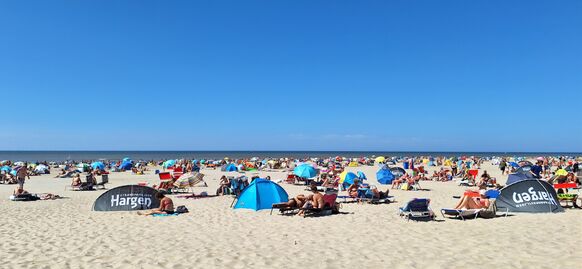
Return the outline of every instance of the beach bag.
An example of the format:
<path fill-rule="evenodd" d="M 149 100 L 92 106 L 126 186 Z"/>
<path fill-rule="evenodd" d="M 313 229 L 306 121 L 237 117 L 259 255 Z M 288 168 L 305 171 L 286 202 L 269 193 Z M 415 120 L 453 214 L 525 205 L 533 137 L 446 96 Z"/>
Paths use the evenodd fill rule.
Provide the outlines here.
<path fill-rule="evenodd" d="M 402 190 L 409 190 L 412 188 L 407 184 L 409 183 L 403 183 L 401 187 Z"/>
<path fill-rule="evenodd" d="M 489 218 L 495 218 L 497 214 L 497 208 L 496 204 L 495 199 L 490 199 L 490 203 L 488 208 L 484 210 L 479 211 L 478 214 L 479 217 L 488 219 Z"/>
<path fill-rule="evenodd" d="M 187 206 L 181 205 L 177 207 L 175 211 L 175 213 L 181 214 L 186 213 L 190 212 L 189 211 L 186 207 Z"/>

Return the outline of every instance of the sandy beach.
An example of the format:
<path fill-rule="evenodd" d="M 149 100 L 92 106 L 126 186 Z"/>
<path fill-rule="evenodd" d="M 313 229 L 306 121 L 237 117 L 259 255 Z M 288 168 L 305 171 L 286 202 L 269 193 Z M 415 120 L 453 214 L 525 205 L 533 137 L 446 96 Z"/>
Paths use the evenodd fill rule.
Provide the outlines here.
<path fill-rule="evenodd" d="M 397 215 L 398 208 L 411 198 L 430 197 L 433 210 L 454 206 L 457 200 L 452 197 L 466 190 L 455 182 L 420 182 L 426 191 L 390 190 L 397 203 L 375 205 L 367 204 L 342 204 L 341 214 L 319 217 L 282 216 L 276 213 L 270 216 L 268 211 L 233 210 L 230 206 L 234 198 L 227 196 L 193 199 L 183 199 L 172 196 L 176 205 L 186 205 L 191 213 L 170 217 L 141 217 L 134 212 L 95 212 L 91 210 L 93 202 L 103 191 L 64 191 L 71 179 L 56 179 L 49 175 L 33 177 L 26 182 L 26 189 L 33 193 L 55 193 L 67 198 L 58 200 L 27 202 L 14 202 L 7 200 L 15 185 L 0 185 L 0 210 L 3 214 L 0 230 L 0 253 L 2 268 L 259 268 L 283 268 L 304 267 L 327 268 L 368 267 L 387 268 L 576 268 L 582 264 L 578 241 L 582 236 L 582 210 L 570 209 L 558 214 L 512 214 L 507 217 L 463 221 L 438 217 L 436 222 L 408 222 Z M 144 175 L 134 175 L 129 172 L 112 173 L 107 188 L 140 182 L 157 183 L 158 177 L 150 170 Z M 203 169 L 208 187 L 195 188 L 195 192 L 214 193 L 218 185 L 218 179 L 224 173 L 219 170 Z M 374 166 L 347 167 L 347 171 L 362 171 L 368 175 L 371 184 L 377 184 L 374 175 L 378 167 Z M 290 195 L 306 193 L 305 187 L 280 183 Z M 500 175 L 499 169 L 487 163 L 481 167 L 503 182 L 508 177 Z M 262 177 L 269 176 L 274 180 L 285 178 L 287 171 L 257 173 Z"/>

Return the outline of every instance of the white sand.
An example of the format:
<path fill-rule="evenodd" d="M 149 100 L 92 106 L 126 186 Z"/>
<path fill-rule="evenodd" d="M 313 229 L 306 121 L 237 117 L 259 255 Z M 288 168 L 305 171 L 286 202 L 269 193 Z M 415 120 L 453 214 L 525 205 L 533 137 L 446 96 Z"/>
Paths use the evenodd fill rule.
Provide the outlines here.
<path fill-rule="evenodd" d="M 344 204 L 340 215 L 306 218 L 293 216 L 269 215 L 269 211 L 232 210 L 230 196 L 194 200 L 174 198 L 176 205 L 186 205 L 192 213 L 174 217 L 141 217 L 134 212 L 91 212 L 92 202 L 104 191 L 84 192 L 63 191 L 71 179 L 55 179 L 49 176 L 38 176 L 28 181 L 25 188 L 34 193 L 49 192 L 69 197 L 60 201 L 11 202 L 7 199 L 15 185 L 0 185 L 0 211 L 2 215 L 0 224 L 0 268 L 250 268 L 344 268 L 348 267 L 375 268 L 582 268 L 582 210 L 568 209 L 563 214 L 521 214 L 493 219 L 481 219 L 464 221 L 439 218 L 436 222 L 406 222 L 397 215 L 397 208 L 412 197 L 430 197 L 435 212 L 444 207 L 453 207 L 457 201 L 452 196 L 461 194 L 465 188 L 451 182 L 422 182 L 422 186 L 431 191 L 392 191 L 398 202 L 388 205 Z M 112 173 L 108 188 L 143 181 L 157 183 L 157 176 L 152 173 L 142 176 L 125 173 Z M 203 170 L 210 187 L 196 188 L 196 192 L 215 192 L 221 172 L 212 170 Z M 377 167 L 365 166 L 347 169 L 364 171 L 374 184 Z M 292 195 L 305 192 L 304 187 L 281 184 Z M 261 176 L 269 175 L 274 179 L 282 179 L 285 172 L 260 172 Z M 501 179 L 497 168 L 485 165 L 486 170 Z"/>

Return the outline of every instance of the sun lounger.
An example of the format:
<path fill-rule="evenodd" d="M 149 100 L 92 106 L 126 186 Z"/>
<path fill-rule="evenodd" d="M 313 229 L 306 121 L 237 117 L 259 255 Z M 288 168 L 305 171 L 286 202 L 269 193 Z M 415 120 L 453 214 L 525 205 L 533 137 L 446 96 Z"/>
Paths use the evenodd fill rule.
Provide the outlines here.
<path fill-rule="evenodd" d="M 430 199 L 422 198 L 415 198 L 407 203 L 403 208 L 399 208 L 399 212 L 400 216 L 408 220 L 423 221 L 427 221 L 434 220 L 435 216 L 433 212 L 430 207 Z"/>
<path fill-rule="evenodd" d="M 476 219 L 478 216 L 478 214 L 481 209 L 448 209 L 444 208 L 446 209 L 441 209 L 441 213 L 443 217 L 458 218 L 462 220 L 471 219 Z"/>
<path fill-rule="evenodd" d="M 323 196 L 324 204 L 323 208 L 302 208 L 294 206 L 288 206 L 287 203 L 283 203 L 273 204 L 270 213 L 271 215 L 274 209 L 278 209 L 280 213 L 284 215 L 295 214 L 301 210 L 303 210 L 304 214 L 303 216 L 310 215 L 329 215 L 337 212 L 337 205 L 336 200 L 338 196 L 335 193 L 331 194 L 326 194 Z"/>

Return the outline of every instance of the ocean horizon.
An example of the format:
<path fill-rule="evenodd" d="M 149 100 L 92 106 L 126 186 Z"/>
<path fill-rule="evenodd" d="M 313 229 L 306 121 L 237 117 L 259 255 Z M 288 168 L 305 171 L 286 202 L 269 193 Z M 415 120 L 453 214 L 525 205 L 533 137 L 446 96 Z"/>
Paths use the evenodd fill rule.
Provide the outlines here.
<path fill-rule="evenodd" d="M 522 157 L 543 156 L 582 156 L 581 152 L 488 152 L 468 151 L 464 152 L 458 151 L 349 151 L 223 151 L 219 150 L 215 151 L 164 151 L 160 150 L 136 151 L 93 151 L 79 150 L 35 151 L 32 150 L 28 151 L 0 151 L 0 160 L 27 161 L 56 161 L 79 160 L 97 160 L 101 159 L 110 160 L 119 160 L 126 157 L 136 160 L 186 159 L 221 159 L 227 157 L 232 159 L 249 158 L 255 157 L 262 158 L 279 158 L 283 157 L 296 158 L 318 157 L 320 158 L 338 156 L 353 158 L 357 157 L 384 156 L 388 157 L 397 156 L 445 156 L 449 157 L 458 156 L 518 156 Z"/>

